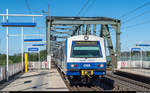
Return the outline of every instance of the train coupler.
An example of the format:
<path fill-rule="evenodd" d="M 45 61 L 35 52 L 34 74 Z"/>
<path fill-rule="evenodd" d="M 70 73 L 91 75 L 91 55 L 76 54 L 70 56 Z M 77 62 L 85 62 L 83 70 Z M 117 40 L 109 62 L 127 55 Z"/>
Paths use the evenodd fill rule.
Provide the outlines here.
<path fill-rule="evenodd" d="M 90 78 L 93 78 L 88 74 L 86 75 Z"/>

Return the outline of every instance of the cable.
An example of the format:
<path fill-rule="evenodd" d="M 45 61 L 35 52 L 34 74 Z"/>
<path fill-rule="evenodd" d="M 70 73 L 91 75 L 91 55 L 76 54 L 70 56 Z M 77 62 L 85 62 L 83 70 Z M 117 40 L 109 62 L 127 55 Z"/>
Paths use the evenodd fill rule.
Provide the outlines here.
<path fill-rule="evenodd" d="M 88 0 L 83 6 L 80 10 L 76 16 L 79 16 L 81 13 L 86 7 L 90 1 L 91 0 Z M 74 31 L 75 29 L 77 31 L 80 27 L 81 25 L 77 26 L 73 26 L 75 27 Z M 72 36 L 74 34 L 75 34 L 73 30 Z"/>
<path fill-rule="evenodd" d="M 25 0 L 26 5 L 29 11 L 29 13 L 32 13 L 31 10 L 30 6 L 28 2 L 28 0 Z"/>
<path fill-rule="evenodd" d="M 83 14 L 84 16 L 85 14 L 90 7 L 94 4 L 96 0 L 92 0 L 94 1 L 87 7 Z M 88 0 L 81 9 L 78 14 L 79 15 L 83 10 L 84 8 L 85 10 L 85 8 L 88 4 L 90 0 Z M 81 25 L 80 25 L 76 27 L 76 31 L 77 30 L 79 29 Z"/>
<path fill-rule="evenodd" d="M 142 25 L 150 22 L 150 20 L 149 20 L 147 21 L 146 21 L 132 25 L 124 27 L 122 29 L 136 27 L 134 26 L 141 25 Z"/>
<path fill-rule="evenodd" d="M 83 16 L 87 13 L 88 9 L 96 2 L 96 0 L 92 0 L 94 1 L 87 7 L 89 8 L 86 8 L 85 13 L 84 11 Z"/>
<path fill-rule="evenodd" d="M 133 13 L 138 10 L 150 4 L 150 2 L 148 2 L 144 4 L 130 11 L 119 17 L 120 20 L 122 16 L 122 18 L 126 16 L 127 16 L 132 13 Z"/>
<path fill-rule="evenodd" d="M 80 10 L 76 16 L 79 16 L 81 13 L 85 8 L 88 4 L 90 0 L 88 0 L 83 6 Z"/>
<path fill-rule="evenodd" d="M 146 11 L 134 17 L 129 19 L 124 22 L 121 22 L 125 24 L 126 23 L 137 18 L 142 16 L 148 13 L 150 13 L 150 10 Z"/>

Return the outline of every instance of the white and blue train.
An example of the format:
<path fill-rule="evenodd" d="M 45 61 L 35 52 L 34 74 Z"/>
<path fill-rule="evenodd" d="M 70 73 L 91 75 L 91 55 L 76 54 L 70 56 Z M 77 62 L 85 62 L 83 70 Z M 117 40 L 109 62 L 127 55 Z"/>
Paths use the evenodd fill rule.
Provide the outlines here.
<path fill-rule="evenodd" d="M 73 78 L 78 77 L 78 78 L 87 77 L 97 77 L 102 76 L 106 74 L 106 56 L 105 51 L 104 40 L 103 38 L 91 35 L 77 35 L 79 36 L 74 36 L 66 39 L 66 40 L 59 49 L 54 52 L 53 56 L 55 60 L 55 64 L 59 67 L 66 76 L 70 78 L 73 77 Z"/>

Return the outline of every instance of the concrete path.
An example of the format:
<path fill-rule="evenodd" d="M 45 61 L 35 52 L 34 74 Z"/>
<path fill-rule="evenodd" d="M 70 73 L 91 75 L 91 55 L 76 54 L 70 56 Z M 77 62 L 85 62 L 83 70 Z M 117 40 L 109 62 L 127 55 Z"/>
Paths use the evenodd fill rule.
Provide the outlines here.
<path fill-rule="evenodd" d="M 0 91 L 69 91 L 61 77 L 58 72 L 54 67 L 53 69 L 49 70 L 38 70 L 30 71 L 21 76 L 20 78 L 11 83 Z"/>
<path fill-rule="evenodd" d="M 150 77 L 150 70 L 144 69 L 116 69 L 116 71 L 119 71 L 129 73 L 138 75 L 148 77 Z"/>

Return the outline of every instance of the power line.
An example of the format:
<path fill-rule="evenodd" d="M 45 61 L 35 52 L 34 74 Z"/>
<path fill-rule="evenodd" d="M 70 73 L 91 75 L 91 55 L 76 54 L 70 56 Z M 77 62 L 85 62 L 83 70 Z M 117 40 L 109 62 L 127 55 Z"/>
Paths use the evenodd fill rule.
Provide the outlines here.
<path fill-rule="evenodd" d="M 76 16 L 79 16 L 81 13 L 86 7 L 90 1 L 91 0 L 88 0 L 83 6 L 80 10 Z M 81 26 L 81 25 L 77 26 L 73 26 L 76 28 L 74 30 L 78 30 Z M 75 34 L 73 30 L 73 33 L 71 34 Z"/>
<path fill-rule="evenodd" d="M 129 19 L 124 22 L 121 23 L 126 23 L 137 18 L 142 16 L 148 13 L 150 13 L 150 10 L 149 10 L 147 11 L 146 11 L 134 17 Z"/>
<path fill-rule="evenodd" d="M 32 14 L 30 6 L 28 2 L 28 0 L 25 0 L 26 5 L 30 14 L 31 12 Z"/>
<path fill-rule="evenodd" d="M 85 8 L 88 4 L 90 0 L 88 0 L 83 6 L 78 13 L 77 15 L 78 17 Z"/>
<path fill-rule="evenodd" d="M 85 13 L 84 11 L 83 16 L 86 14 L 89 9 L 96 1 L 97 0 L 93 0 L 93 1 L 88 7 L 87 9 L 86 7 Z"/>
<path fill-rule="evenodd" d="M 90 0 L 88 0 L 81 9 L 78 14 L 79 15 L 88 4 Z M 96 0 L 93 0 L 93 1 L 87 8 L 83 14 L 84 16 L 85 14 L 90 7 L 94 4 Z M 81 25 L 77 26 L 76 25 L 76 30 L 78 30 L 79 29 Z"/>
<path fill-rule="evenodd" d="M 134 26 L 141 25 L 142 25 L 150 22 L 150 20 L 149 20 L 147 21 L 146 21 L 132 25 L 124 27 L 122 29 L 136 27 Z"/>
<path fill-rule="evenodd" d="M 122 16 L 122 18 L 127 16 L 132 13 L 133 13 L 138 10 L 150 4 L 150 2 L 148 2 L 144 4 L 130 11 L 126 13 L 120 17 L 118 18 L 121 18 Z"/>

